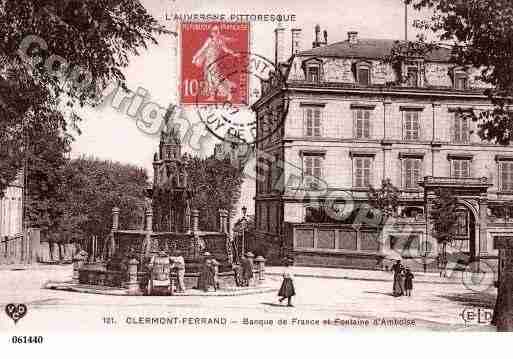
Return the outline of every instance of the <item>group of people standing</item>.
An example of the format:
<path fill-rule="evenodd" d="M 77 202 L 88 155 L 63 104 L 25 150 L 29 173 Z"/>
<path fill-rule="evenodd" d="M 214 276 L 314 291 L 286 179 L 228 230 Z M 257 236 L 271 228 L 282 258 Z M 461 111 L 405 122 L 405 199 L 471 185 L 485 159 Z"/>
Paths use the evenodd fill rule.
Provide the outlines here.
<path fill-rule="evenodd" d="M 394 272 L 393 287 L 393 294 L 395 297 L 404 296 L 411 296 L 413 288 L 413 283 L 414 275 L 409 268 L 403 266 L 400 260 L 397 260 L 395 264 L 392 267 L 392 271 Z"/>
<path fill-rule="evenodd" d="M 204 259 L 198 280 L 197 288 L 202 290 L 206 292 L 213 288 L 215 292 L 219 287 L 218 273 L 219 271 L 219 263 L 208 251 L 203 254 Z"/>
<path fill-rule="evenodd" d="M 153 256 L 150 260 L 148 267 L 150 271 L 150 277 L 148 289 L 150 295 L 154 288 L 162 286 L 167 287 L 169 291 L 173 291 L 173 286 L 170 277 L 171 271 L 175 271 L 177 275 L 177 285 L 176 292 L 183 293 L 185 290 L 185 285 L 184 281 L 185 277 L 185 260 L 180 251 L 176 250 L 173 251 L 170 257 L 166 251 L 161 250 L 157 256 Z"/>
<path fill-rule="evenodd" d="M 208 291 L 212 288 L 216 291 L 219 287 L 219 263 L 208 251 L 203 254 L 204 259 L 198 280 L 198 288 L 204 291 Z M 243 255 L 239 263 L 234 263 L 233 268 L 236 285 L 240 287 L 248 287 L 254 276 L 254 256 L 252 252 L 248 252 Z"/>

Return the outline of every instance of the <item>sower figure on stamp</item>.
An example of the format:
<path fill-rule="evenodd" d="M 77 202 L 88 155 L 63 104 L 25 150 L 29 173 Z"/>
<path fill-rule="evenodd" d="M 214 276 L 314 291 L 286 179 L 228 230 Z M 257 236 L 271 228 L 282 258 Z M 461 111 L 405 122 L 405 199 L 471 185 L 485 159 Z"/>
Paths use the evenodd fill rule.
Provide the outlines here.
<path fill-rule="evenodd" d="M 291 266 L 293 264 L 293 260 L 288 257 L 285 261 L 285 269 L 283 273 L 283 281 L 278 293 L 279 298 L 280 296 L 279 303 L 283 302 L 283 300 L 287 299 L 287 306 L 292 307 L 292 297 L 296 294 L 294 285 L 293 281 L 294 275 Z"/>
<path fill-rule="evenodd" d="M 232 101 L 232 89 L 236 87 L 236 84 L 226 78 L 223 74 L 217 63 L 217 62 L 225 53 L 237 57 L 240 56 L 229 48 L 227 43 L 234 40 L 221 34 L 218 26 L 214 24 L 210 30 L 210 34 L 200 49 L 193 55 L 192 63 L 197 66 L 202 68 L 206 86 L 204 89 L 208 95 L 208 101 L 213 101 L 218 93 L 228 101 Z"/>

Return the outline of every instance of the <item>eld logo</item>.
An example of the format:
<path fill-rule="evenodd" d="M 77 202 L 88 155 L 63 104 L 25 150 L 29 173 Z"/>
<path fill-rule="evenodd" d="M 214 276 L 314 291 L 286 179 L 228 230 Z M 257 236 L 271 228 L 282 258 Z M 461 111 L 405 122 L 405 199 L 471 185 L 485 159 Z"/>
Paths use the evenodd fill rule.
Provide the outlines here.
<path fill-rule="evenodd" d="M 479 308 L 466 308 L 460 313 L 461 318 L 465 321 L 466 324 L 490 324 L 492 320 L 493 316 L 493 310 L 489 309 Z"/>

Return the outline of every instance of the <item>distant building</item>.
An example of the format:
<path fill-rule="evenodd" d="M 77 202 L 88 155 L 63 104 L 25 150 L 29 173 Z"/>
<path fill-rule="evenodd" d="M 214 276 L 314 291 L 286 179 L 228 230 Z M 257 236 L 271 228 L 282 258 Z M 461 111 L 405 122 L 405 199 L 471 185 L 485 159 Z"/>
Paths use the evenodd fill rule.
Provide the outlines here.
<path fill-rule="evenodd" d="M 6 189 L 0 197 L 0 237 L 3 238 L 7 236 L 11 237 L 23 233 L 23 175 L 20 173 L 15 180 Z"/>
<path fill-rule="evenodd" d="M 438 48 L 423 57 L 407 59 L 397 67 L 383 61 L 394 45 L 394 40 L 360 39 L 357 32 L 350 32 L 345 41 L 328 44 L 326 32 L 321 40 L 320 28 L 316 27 L 313 48 L 302 52 L 300 47 L 301 29 L 292 29 L 292 50 L 290 54 L 284 53 L 282 28 L 276 30 L 276 62 L 283 75 L 286 87 L 276 76 L 262 85 L 262 97 L 252 106 L 256 113 L 258 142 L 257 155 L 272 170 L 262 175 L 265 180 L 257 182 L 255 204 L 257 233 L 260 241 L 265 241 L 274 255 L 292 255 L 297 264 L 326 266 L 375 267 L 390 249 L 397 252 L 414 265 L 424 256 L 437 256 L 436 248 L 430 252 L 433 242 L 428 210 L 436 188 L 449 188 L 458 196 L 459 210 L 458 240 L 454 244 L 459 251 L 468 255 L 468 261 L 496 259 L 496 238 L 513 234 L 513 146 L 502 146 L 482 141 L 476 133 L 477 125 L 461 113 L 471 110 L 487 110 L 491 103 L 484 93 L 486 86 L 475 79 L 478 70 L 460 67 L 450 62 L 450 49 Z M 383 231 L 385 238 L 372 226 L 352 226 L 353 213 L 343 221 L 332 220 L 330 213 L 348 203 L 346 193 L 351 197 L 356 211 L 367 204 L 369 186 L 380 187 L 383 179 L 388 179 L 400 190 L 401 201 L 396 225 Z M 289 108 L 282 127 L 270 137 L 266 133 L 269 116 L 280 116 L 286 100 Z"/>

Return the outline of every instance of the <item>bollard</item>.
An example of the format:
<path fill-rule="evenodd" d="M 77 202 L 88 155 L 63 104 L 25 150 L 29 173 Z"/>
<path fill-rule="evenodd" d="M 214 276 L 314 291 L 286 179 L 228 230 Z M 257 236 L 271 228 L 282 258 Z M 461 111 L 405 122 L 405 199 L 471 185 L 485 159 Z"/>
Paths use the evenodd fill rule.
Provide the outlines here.
<path fill-rule="evenodd" d="M 73 273 L 72 282 L 75 284 L 79 284 L 80 274 L 80 269 L 82 268 L 87 256 L 87 251 L 86 253 L 83 249 L 81 251 L 77 253 L 73 259 Z"/>
<path fill-rule="evenodd" d="M 129 261 L 128 266 L 128 273 L 129 277 L 128 288 L 128 294 L 131 295 L 138 295 L 140 294 L 140 290 L 137 276 L 138 272 L 138 266 L 139 262 L 134 258 L 133 258 Z"/>
<path fill-rule="evenodd" d="M 266 259 L 262 256 L 257 256 L 254 261 L 257 265 L 258 273 L 258 280 L 260 281 L 264 281 L 265 279 L 265 265 Z"/>

